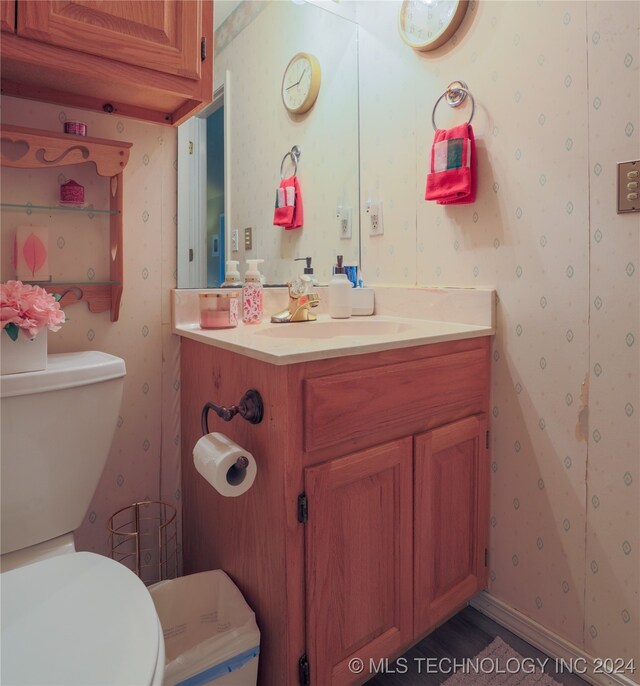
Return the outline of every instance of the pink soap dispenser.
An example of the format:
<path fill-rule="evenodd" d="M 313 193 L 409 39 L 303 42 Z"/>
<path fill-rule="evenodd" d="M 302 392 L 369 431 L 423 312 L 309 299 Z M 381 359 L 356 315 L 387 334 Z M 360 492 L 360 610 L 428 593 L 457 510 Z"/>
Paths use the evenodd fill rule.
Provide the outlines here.
<path fill-rule="evenodd" d="M 242 291 L 243 303 L 243 322 L 246 324 L 258 324 L 262 321 L 263 315 L 263 290 L 261 274 L 258 268 L 258 264 L 263 263 L 264 259 L 249 259 L 247 262 L 248 268 L 245 275 L 245 280 Z"/>

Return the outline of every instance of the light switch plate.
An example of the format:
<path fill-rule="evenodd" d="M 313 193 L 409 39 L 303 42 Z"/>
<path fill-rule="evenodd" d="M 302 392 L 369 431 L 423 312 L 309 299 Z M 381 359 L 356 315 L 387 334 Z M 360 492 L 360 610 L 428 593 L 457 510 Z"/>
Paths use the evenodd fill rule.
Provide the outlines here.
<path fill-rule="evenodd" d="M 617 213 L 640 212 L 640 160 L 636 160 L 626 162 L 618 163 L 617 208 Z"/>

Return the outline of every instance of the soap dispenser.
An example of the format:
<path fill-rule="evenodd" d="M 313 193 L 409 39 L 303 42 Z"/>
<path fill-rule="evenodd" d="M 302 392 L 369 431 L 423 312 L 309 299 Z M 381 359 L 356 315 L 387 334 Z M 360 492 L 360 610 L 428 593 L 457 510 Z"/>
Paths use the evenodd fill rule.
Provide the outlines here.
<path fill-rule="evenodd" d="M 334 274 L 328 285 L 329 305 L 329 314 L 331 318 L 341 319 L 342 318 L 350 318 L 352 309 L 352 285 L 345 273 L 343 265 L 343 255 L 337 255 L 337 263 L 334 269 Z"/>
<path fill-rule="evenodd" d="M 263 288 L 261 274 L 258 268 L 258 264 L 263 263 L 264 259 L 250 259 L 246 261 L 248 268 L 245 274 L 245 280 L 242 291 L 243 309 L 243 322 L 246 324 L 257 324 L 261 322 L 263 317 Z"/>
<path fill-rule="evenodd" d="M 318 286 L 319 284 L 318 280 L 314 277 L 314 270 L 312 266 L 312 257 L 305 257 L 303 258 L 295 258 L 294 262 L 295 261 L 305 261 L 306 265 L 304 269 L 304 274 L 310 277 L 310 283 L 314 286 Z"/>
<path fill-rule="evenodd" d="M 240 274 L 238 270 L 239 261 L 235 260 L 227 260 L 226 263 L 225 278 L 222 287 L 226 288 L 229 287 L 241 287 L 242 285 Z"/>

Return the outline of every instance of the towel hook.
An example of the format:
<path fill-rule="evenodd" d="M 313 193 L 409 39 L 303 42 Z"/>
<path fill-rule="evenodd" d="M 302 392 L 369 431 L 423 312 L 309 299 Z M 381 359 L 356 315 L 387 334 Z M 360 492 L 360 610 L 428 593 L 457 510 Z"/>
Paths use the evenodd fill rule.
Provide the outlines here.
<path fill-rule="evenodd" d="M 455 81 L 450 83 L 446 90 L 435 102 L 432 113 L 432 122 L 434 130 L 438 130 L 435 119 L 436 108 L 440 102 L 444 98 L 450 107 L 458 107 L 463 103 L 467 96 L 470 98 L 472 107 L 470 116 L 467 124 L 470 124 L 473 118 L 475 110 L 475 101 L 465 82 L 461 81 Z"/>
<path fill-rule="evenodd" d="M 293 176 L 297 176 L 298 162 L 301 155 L 301 149 L 298 145 L 294 145 L 290 151 L 286 153 L 282 160 L 280 170 L 280 175 L 281 179 L 285 179 L 284 172 L 284 166 L 287 158 L 291 158 L 291 160 L 294 166 L 294 171 Z"/>

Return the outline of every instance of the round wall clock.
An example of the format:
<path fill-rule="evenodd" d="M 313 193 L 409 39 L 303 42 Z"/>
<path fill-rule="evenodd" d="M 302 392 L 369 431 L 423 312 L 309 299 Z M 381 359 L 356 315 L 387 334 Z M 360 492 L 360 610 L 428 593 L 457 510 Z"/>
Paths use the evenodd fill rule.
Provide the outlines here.
<path fill-rule="evenodd" d="M 462 22 L 468 6 L 468 0 L 403 0 L 399 15 L 399 29 L 402 39 L 411 47 L 420 51 L 429 51 L 438 48 L 451 38 Z"/>
<path fill-rule="evenodd" d="M 303 114 L 311 108 L 317 99 L 321 82 L 321 70 L 319 62 L 313 55 L 303 52 L 299 52 L 291 59 L 285 70 L 282 85 L 282 99 L 284 105 L 289 112 L 297 114 Z"/>

